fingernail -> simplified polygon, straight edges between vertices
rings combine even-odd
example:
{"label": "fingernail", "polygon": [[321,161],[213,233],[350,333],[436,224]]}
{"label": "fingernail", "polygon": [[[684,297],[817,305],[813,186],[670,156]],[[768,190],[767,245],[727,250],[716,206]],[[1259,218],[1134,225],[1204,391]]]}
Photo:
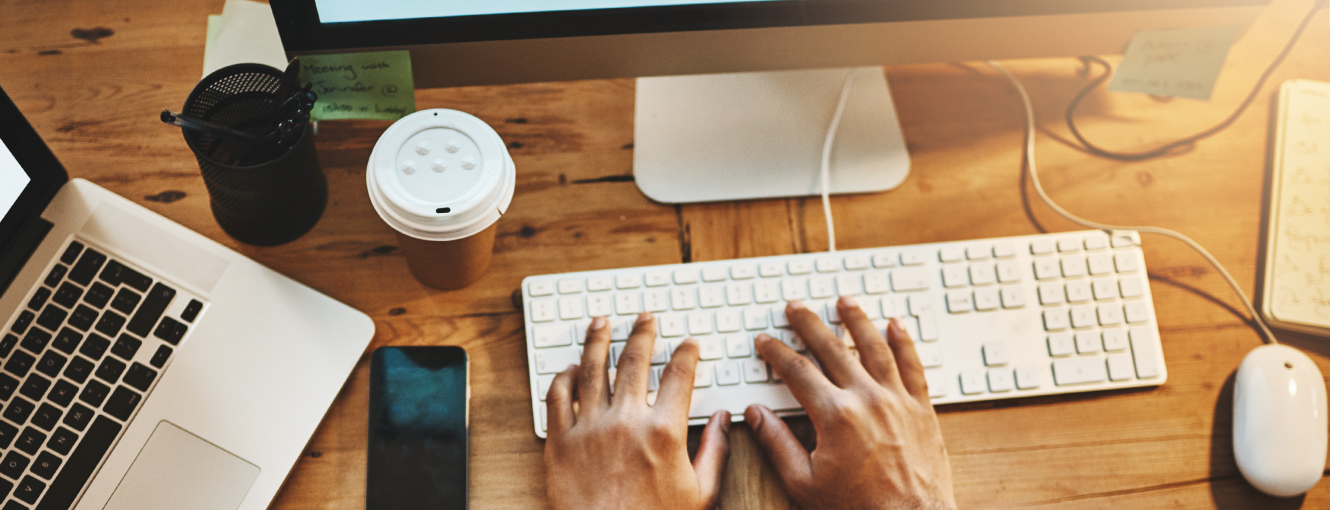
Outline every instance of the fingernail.
{"label": "fingernail", "polygon": [[801,300],[795,299],[797,300],[792,300],[788,302],[788,308],[794,309],[807,310],[806,306]]}
{"label": "fingernail", "polygon": [[894,329],[899,332],[903,330],[898,318],[893,317],[889,321],[889,328]]}
{"label": "fingernail", "polygon": [[636,324],[642,324],[647,322],[652,319],[653,315],[649,312],[643,312],[637,316],[636,320]]}
{"label": "fingernail", "polygon": [[755,430],[759,430],[765,418],[762,406],[755,406],[756,411],[754,414],[756,418],[752,420],[748,420],[748,424],[751,429]]}
{"label": "fingernail", "polygon": [[607,323],[607,319],[602,316],[593,318],[590,328],[594,330],[598,330],[604,328]]}
{"label": "fingernail", "polygon": [[579,365],[577,364],[569,364],[565,369],[565,371],[577,369]]}
{"label": "fingernail", "polygon": [[769,341],[774,340],[774,338],[765,333],[760,333],[755,339],[755,344],[762,343]]}
{"label": "fingernail", "polygon": [[847,295],[839,297],[842,304],[847,307],[858,307],[859,305],[857,301],[852,296]]}
{"label": "fingernail", "polygon": [[720,422],[721,431],[727,434],[730,428],[732,419],[730,413],[727,411],[722,410],[717,412],[715,416]]}

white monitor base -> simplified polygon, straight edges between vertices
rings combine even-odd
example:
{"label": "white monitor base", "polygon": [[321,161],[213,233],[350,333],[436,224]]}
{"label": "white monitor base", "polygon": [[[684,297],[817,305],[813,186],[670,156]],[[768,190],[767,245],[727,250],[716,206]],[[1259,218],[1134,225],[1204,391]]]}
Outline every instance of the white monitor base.
{"label": "white monitor base", "polygon": [[[848,69],[831,69],[638,78],[637,83],[634,159],[636,185],[652,200],[665,203],[687,203],[820,195],[820,162],[824,139]],[[909,157],[882,68],[868,68],[856,73],[832,152],[830,170],[831,192],[837,194],[887,191],[901,184],[909,172]]]}

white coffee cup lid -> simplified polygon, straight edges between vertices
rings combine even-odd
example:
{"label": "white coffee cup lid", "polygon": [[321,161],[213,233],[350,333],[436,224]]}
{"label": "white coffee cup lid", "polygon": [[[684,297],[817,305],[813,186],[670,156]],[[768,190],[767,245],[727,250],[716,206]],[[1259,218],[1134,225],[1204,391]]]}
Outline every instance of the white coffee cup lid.
{"label": "white coffee cup lid", "polygon": [[366,176],[370,199],[381,218],[400,232],[422,240],[447,241],[465,238],[489,227],[505,213],[515,190],[515,167],[503,141],[490,125],[469,114],[451,109],[432,109],[417,112],[398,120],[382,134],[371,153]]}

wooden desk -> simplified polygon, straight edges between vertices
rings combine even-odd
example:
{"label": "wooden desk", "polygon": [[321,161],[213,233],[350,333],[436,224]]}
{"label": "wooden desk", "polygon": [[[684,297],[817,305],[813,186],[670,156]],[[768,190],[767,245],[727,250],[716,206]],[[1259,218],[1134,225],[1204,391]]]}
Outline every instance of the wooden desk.
{"label": "wooden desk", "polygon": [[[455,293],[429,290],[410,277],[390,229],[375,216],[364,190],[364,163],[386,122],[323,123],[317,149],[330,183],[330,206],[315,230],[291,244],[272,248],[246,247],[228,238],[212,219],[199,170],[178,131],[159,124],[156,112],[179,106],[200,75],[207,14],[220,13],[223,1],[179,2],[60,0],[5,0],[0,6],[0,81],[74,177],[87,178],[373,315],[379,330],[372,346],[454,344],[469,350],[473,369],[472,502],[477,509],[544,507],[543,443],[532,433],[521,317],[513,295],[525,275],[824,250],[823,221],[816,198],[681,206],[653,204],[637,191],[632,181],[633,80],[619,80],[417,91],[418,108],[447,107],[471,112],[492,124],[509,144],[519,172],[516,198],[500,226],[493,266],[482,281]],[[1319,485],[1303,500],[1274,500],[1251,490],[1236,470],[1231,449],[1231,373],[1259,340],[1236,312],[1237,301],[1210,265],[1177,242],[1147,237],[1145,250],[1171,378],[1160,388],[951,406],[939,410],[962,507],[1051,506],[1077,508],[1330,508],[1330,484]],[[841,248],[856,248],[1072,230],[1076,228],[1029,198],[1021,178],[1022,117],[1017,96],[994,71],[978,63],[898,66],[887,70],[913,160],[912,174],[900,188],[883,194],[833,198]],[[1330,30],[1323,10],[1249,111],[1234,126],[1182,155],[1129,165],[1089,157],[1046,136],[1067,136],[1061,115],[1071,95],[1085,83],[1074,58],[1009,62],[1034,95],[1042,127],[1037,153],[1047,189],[1069,209],[1100,221],[1168,226],[1188,234],[1213,251],[1250,293],[1256,278],[1269,114],[1268,93],[1290,77],[1330,80]],[[1082,107],[1082,126],[1091,138],[1114,148],[1137,148],[1201,130],[1228,115],[1283,44],[1310,2],[1278,0],[1234,46],[1212,101],[1161,101],[1140,95],[1098,92]],[[283,509],[354,509],[363,506],[368,356],[364,357],[272,507]],[[789,504],[745,427],[735,426],[722,508],[785,508]],[[1330,375],[1330,347],[1324,340],[1283,333],[1288,344],[1308,351]]]}

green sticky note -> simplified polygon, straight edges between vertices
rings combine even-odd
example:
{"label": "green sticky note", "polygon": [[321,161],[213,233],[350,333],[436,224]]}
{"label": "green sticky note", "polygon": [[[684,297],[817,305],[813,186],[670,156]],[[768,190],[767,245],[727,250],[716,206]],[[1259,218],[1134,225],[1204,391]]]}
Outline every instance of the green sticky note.
{"label": "green sticky note", "polygon": [[1167,96],[1178,96],[1205,100],[1209,98],[1230,47],[1240,32],[1239,27],[1201,27],[1194,28],[1140,31],[1134,35],[1108,88],[1113,91],[1128,91]]}
{"label": "green sticky note", "polygon": [[325,55],[300,56],[300,77],[303,83],[309,83],[318,96],[312,116],[314,120],[355,119],[371,119],[396,120],[415,111],[413,80],[409,51],[386,51]]}

